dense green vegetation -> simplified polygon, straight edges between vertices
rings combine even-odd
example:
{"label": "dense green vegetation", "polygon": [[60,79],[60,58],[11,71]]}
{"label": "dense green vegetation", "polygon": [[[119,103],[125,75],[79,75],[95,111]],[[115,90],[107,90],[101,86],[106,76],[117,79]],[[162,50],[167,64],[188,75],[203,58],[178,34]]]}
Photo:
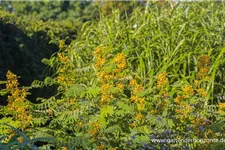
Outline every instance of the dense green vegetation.
{"label": "dense green vegetation", "polygon": [[[58,3],[38,2],[55,11],[43,14],[44,10],[38,10],[32,14],[25,11],[39,9],[30,3],[15,6],[19,14],[13,14],[0,10],[0,34],[2,35],[0,48],[1,82],[2,87],[0,93],[4,102],[0,107],[1,111],[0,128],[0,149],[96,149],[100,150],[141,149],[224,149],[225,142],[197,142],[198,139],[208,140],[213,139],[222,140],[225,135],[224,125],[225,107],[224,98],[225,81],[224,77],[225,59],[225,24],[225,2],[164,3],[149,3],[144,7],[131,7],[134,3],[127,5],[108,3],[114,7],[124,8],[121,12],[117,9],[107,10],[107,5],[86,3],[79,13],[71,10],[80,8],[81,2],[72,4],[63,2]],[[178,140],[195,139],[195,142],[155,142],[154,139],[174,139]],[[90,8],[96,8],[96,15],[86,18],[84,11],[90,11]],[[52,91],[46,95],[34,94],[38,90],[47,89]],[[23,80],[24,76],[30,76],[29,81]],[[38,19],[31,18],[38,13]],[[74,15],[77,19],[71,19]]]}

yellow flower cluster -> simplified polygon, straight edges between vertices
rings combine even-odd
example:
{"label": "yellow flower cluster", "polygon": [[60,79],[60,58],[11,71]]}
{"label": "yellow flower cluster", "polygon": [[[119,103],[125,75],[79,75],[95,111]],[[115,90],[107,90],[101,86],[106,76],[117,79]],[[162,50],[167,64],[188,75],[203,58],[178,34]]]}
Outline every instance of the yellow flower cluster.
{"label": "yellow flower cluster", "polygon": [[102,55],[105,49],[105,47],[101,45],[102,46],[97,47],[95,51],[94,50],[94,55]]}
{"label": "yellow flower cluster", "polygon": [[185,103],[181,103],[183,104],[180,104],[180,108],[175,109],[175,111],[178,115],[179,118],[181,122],[184,122],[187,118],[192,110],[192,107],[189,105]]}
{"label": "yellow flower cluster", "polygon": [[23,141],[24,141],[22,137],[21,137],[17,138],[17,139],[19,143],[23,143]]}
{"label": "yellow flower cluster", "polygon": [[111,85],[108,83],[104,84],[103,84],[101,88],[102,88],[102,92],[108,91],[110,89]]}
{"label": "yellow flower cluster", "polygon": [[80,127],[83,125],[83,121],[82,123],[81,121],[76,124]]}
{"label": "yellow flower cluster", "polygon": [[63,49],[65,44],[65,41],[64,40],[60,40],[59,43],[59,49]]}
{"label": "yellow flower cluster", "polygon": [[201,57],[199,58],[197,66],[200,68],[205,67],[209,67],[210,65],[210,59],[208,55],[201,55],[203,56],[199,56]]}
{"label": "yellow flower cluster", "polygon": [[69,104],[74,104],[72,103],[77,102],[77,99],[76,98],[72,98],[69,100]]}
{"label": "yellow flower cluster", "polygon": [[20,89],[18,86],[19,84],[17,78],[17,76],[10,71],[8,71],[6,77],[7,75],[7,79],[6,88],[10,93],[10,95],[8,95],[8,110],[13,111],[11,112],[16,113],[16,118],[21,121],[21,127],[24,128],[29,124],[32,119],[31,114],[30,116],[27,112],[28,107],[30,107],[26,104],[26,100],[27,92],[25,88]]}
{"label": "yellow flower cluster", "polygon": [[163,72],[157,76],[157,87],[159,91],[159,94],[161,98],[158,102],[157,106],[157,110],[152,112],[156,113],[157,111],[157,113],[161,112],[165,109],[166,109],[168,105],[170,102],[168,98],[169,96],[167,86],[169,86],[169,81],[167,77],[167,73],[165,72]]}
{"label": "yellow flower cluster", "polygon": [[198,64],[197,64],[199,71],[197,75],[197,78],[200,79],[204,79],[209,80],[210,78],[208,75],[208,73],[210,69],[210,60],[209,56],[205,55],[204,55],[200,56],[200,57],[198,61]]}
{"label": "yellow flower cluster", "polygon": [[61,63],[65,63],[66,64],[70,62],[69,57],[68,56],[64,56],[62,53],[58,52],[57,54],[59,58],[59,61],[60,59]]}
{"label": "yellow flower cluster", "polygon": [[105,149],[105,145],[104,144],[100,144],[102,145],[97,146],[97,150],[104,150]]}
{"label": "yellow flower cluster", "polygon": [[19,84],[17,78],[17,76],[10,71],[8,71],[6,75],[7,79],[6,89],[7,89],[13,92],[18,88]]}
{"label": "yellow flower cluster", "polygon": [[203,98],[207,96],[207,93],[204,87],[203,88],[201,83],[202,79],[204,81],[208,81],[210,80],[210,76],[208,74],[210,69],[210,65],[211,65],[210,59],[208,55],[202,55],[198,60],[197,66],[198,68],[197,78],[198,79],[194,80],[194,84],[196,92],[202,97],[203,97]]}
{"label": "yellow flower cluster", "polygon": [[202,97],[206,97],[207,95],[206,91],[204,89],[200,88],[201,89],[197,89],[198,94],[202,96]]}
{"label": "yellow flower cluster", "polygon": [[106,63],[106,59],[104,55],[104,53],[105,47],[103,46],[99,46],[99,48],[98,46],[94,52],[94,54],[97,58],[97,61],[95,65],[96,68],[99,69]]}
{"label": "yellow flower cluster", "polygon": [[114,77],[113,76],[111,72],[107,72],[101,69],[104,67],[102,66],[106,64],[106,59],[104,54],[105,50],[105,47],[103,46],[98,46],[94,52],[95,57],[96,55],[97,60],[95,64],[95,68],[96,67],[98,71],[97,75],[99,79],[99,81],[101,85],[101,101],[100,99],[99,104],[100,106],[104,104],[109,102],[113,97],[113,96],[110,91],[110,88],[113,86],[110,84],[110,80]]}
{"label": "yellow flower cluster", "polygon": [[90,126],[93,128],[89,131],[89,135],[90,133],[93,139],[94,140],[99,134],[100,127],[101,127],[99,123],[95,122],[90,122]]}
{"label": "yellow flower cluster", "polygon": [[194,83],[195,87],[199,87],[199,81],[198,80],[194,80]]}
{"label": "yellow flower cluster", "polygon": [[110,150],[117,150],[117,148],[110,148]]}
{"label": "yellow flower cluster", "polygon": [[74,82],[73,77],[71,77],[71,72],[72,72],[70,68],[71,68],[71,65],[69,57],[64,54],[60,52],[57,53],[60,63],[58,70],[57,82],[62,85],[65,86],[70,85],[68,84],[73,84]]}
{"label": "yellow flower cluster", "polygon": [[151,113],[156,115],[158,112],[158,110],[154,109],[153,110],[152,108]]}
{"label": "yellow flower cluster", "polygon": [[124,90],[125,86],[125,85],[121,83],[117,83],[117,87],[122,91]]}
{"label": "yellow flower cluster", "polygon": [[102,83],[109,82],[112,78],[113,80],[113,76],[109,73],[102,71],[103,72],[98,72],[97,75],[99,78],[100,83]]}
{"label": "yellow flower cluster", "polygon": [[138,96],[138,92],[139,93],[143,91],[143,89],[142,85],[138,84],[136,79],[131,79],[129,84],[130,84],[132,90],[132,94],[130,98],[131,102],[133,102],[140,105],[140,109],[143,109],[145,104],[145,98]]}
{"label": "yellow flower cluster", "polygon": [[110,91],[111,85],[108,83],[104,84],[101,86],[101,91],[102,97],[101,95],[100,105],[101,105],[110,101],[110,99],[113,99],[113,96]]}
{"label": "yellow flower cluster", "polygon": [[70,84],[71,83],[72,85],[73,81],[71,78],[71,77],[66,76],[70,74],[64,74],[66,73],[60,74],[62,73],[58,74],[57,78],[57,82],[62,85],[66,86]]}
{"label": "yellow flower cluster", "polygon": [[131,128],[133,128],[137,125],[133,122],[129,124]]}
{"label": "yellow flower cluster", "polygon": [[181,104],[183,100],[187,98],[187,96],[183,95],[178,95],[174,100],[175,103],[180,104]]}
{"label": "yellow flower cluster", "polygon": [[102,66],[106,63],[106,58],[103,58],[99,57],[98,56],[97,61],[95,65],[96,68],[100,68]]}
{"label": "yellow flower cluster", "polygon": [[144,115],[140,113],[136,114],[136,115],[135,119],[138,120],[140,120],[144,118]]}
{"label": "yellow flower cluster", "polygon": [[209,76],[207,75],[209,71],[209,68],[203,67],[205,68],[200,68],[198,74],[197,73],[197,78],[202,79],[207,79],[208,81]]}
{"label": "yellow flower cluster", "polygon": [[184,87],[183,91],[188,95],[194,95],[194,91],[192,86],[190,85],[188,85]]}
{"label": "yellow flower cluster", "polygon": [[61,147],[61,150],[68,150],[67,147]]}
{"label": "yellow flower cluster", "polygon": [[130,79],[130,84],[131,86],[135,86],[138,85],[137,80],[133,79],[131,81]]}
{"label": "yellow flower cluster", "polygon": [[[111,101],[114,97],[115,96],[110,89],[111,89],[114,87],[120,88],[119,89],[122,93],[126,85],[119,81],[119,73],[123,71],[123,68],[124,70],[126,66],[126,62],[125,55],[122,53],[117,54],[113,59],[113,62],[112,61],[108,61],[111,63],[107,63],[106,56],[107,56],[106,51],[104,46],[100,46],[95,49],[94,54],[97,59],[95,63],[95,67],[97,68],[97,74],[101,88],[101,99],[99,102],[99,104],[100,106]],[[115,66],[113,63],[115,63],[117,67],[111,70],[107,69],[111,67],[111,66]]]}
{"label": "yellow flower cluster", "polygon": [[219,103],[218,108],[219,106],[218,113],[221,114],[224,112],[225,112],[224,109],[225,111],[225,103]]}
{"label": "yellow flower cluster", "polygon": [[119,72],[123,70],[124,68],[125,70],[126,64],[126,59],[124,54],[122,53],[118,53],[114,59],[114,63],[116,64],[117,68],[116,72]]}
{"label": "yellow flower cluster", "polygon": [[157,78],[158,78],[157,85],[158,88],[161,89],[165,87],[167,84],[168,86],[168,80],[167,76],[166,78],[167,74],[168,73],[164,72],[160,74],[159,74]]}

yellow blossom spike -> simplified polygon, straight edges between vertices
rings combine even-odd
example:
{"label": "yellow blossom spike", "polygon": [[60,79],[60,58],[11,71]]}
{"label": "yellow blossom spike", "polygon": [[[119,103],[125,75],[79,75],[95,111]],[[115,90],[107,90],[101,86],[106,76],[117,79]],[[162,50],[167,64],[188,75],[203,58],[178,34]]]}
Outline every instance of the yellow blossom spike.
{"label": "yellow blossom spike", "polygon": [[59,49],[62,49],[64,47],[65,43],[65,41],[64,40],[60,40],[59,43]]}
{"label": "yellow blossom spike", "polygon": [[166,78],[167,74],[168,73],[164,72],[160,74],[159,74],[157,78],[158,78],[157,85],[158,88],[162,88],[166,86],[168,84],[168,80],[167,76]]}
{"label": "yellow blossom spike", "polygon": [[137,84],[137,83],[136,79],[132,79],[130,82],[131,87],[132,86],[136,86]]}
{"label": "yellow blossom spike", "polygon": [[123,69],[126,67],[126,59],[124,54],[122,53],[118,53],[114,59],[114,63],[116,64],[118,68],[122,70]]}
{"label": "yellow blossom spike", "polygon": [[191,85],[188,85],[184,87],[183,91],[188,94],[191,95],[195,94],[194,93],[194,91]]}

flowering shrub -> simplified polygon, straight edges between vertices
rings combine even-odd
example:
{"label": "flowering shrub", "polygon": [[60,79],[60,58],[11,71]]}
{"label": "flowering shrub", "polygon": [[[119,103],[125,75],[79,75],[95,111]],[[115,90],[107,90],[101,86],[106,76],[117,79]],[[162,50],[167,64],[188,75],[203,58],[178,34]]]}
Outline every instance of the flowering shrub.
{"label": "flowering shrub", "polygon": [[[54,75],[46,78],[43,82],[35,80],[29,88],[57,85],[57,93],[49,98],[39,98],[39,103],[35,104],[31,103],[27,106],[21,106],[23,111],[19,111],[17,120],[20,121],[22,117],[27,122],[25,127],[17,126],[18,128],[23,129],[27,136],[34,138],[45,137],[55,137],[57,140],[41,144],[40,148],[67,149],[96,149],[100,150],[109,149],[113,150],[120,149],[212,149],[224,147],[223,143],[214,142],[198,143],[197,139],[223,139],[225,130],[223,126],[225,110],[224,103],[214,98],[214,94],[223,94],[222,90],[218,90],[218,86],[225,87],[221,85],[225,79],[221,77],[223,73],[220,69],[224,62],[225,49],[222,41],[223,35],[216,32],[221,29],[214,30],[211,28],[221,25],[219,20],[223,20],[224,12],[217,11],[225,6],[210,2],[206,7],[204,3],[200,3],[204,9],[197,9],[199,5],[182,3],[180,8],[167,5],[160,7],[153,5],[151,9],[137,9],[128,19],[120,20],[120,14],[116,11],[112,17],[104,17],[88,27],[84,27],[78,38],[67,46],[63,40],[59,40],[59,51],[49,59],[44,59],[45,64],[55,71]],[[14,75],[9,72],[7,80],[7,88],[9,96],[7,108],[11,108],[12,103],[19,97],[21,103],[25,103],[26,89],[17,90],[18,84]],[[195,142],[158,142],[159,139],[182,140],[193,139]],[[205,18],[206,10],[218,14]],[[202,24],[210,18],[214,24]],[[188,12],[188,10],[199,10],[195,14]],[[208,32],[218,34],[216,37]],[[202,34],[193,32],[194,29]],[[14,106],[12,110],[18,110]],[[218,41],[217,45],[213,41]],[[22,143],[20,138],[18,141]]]}

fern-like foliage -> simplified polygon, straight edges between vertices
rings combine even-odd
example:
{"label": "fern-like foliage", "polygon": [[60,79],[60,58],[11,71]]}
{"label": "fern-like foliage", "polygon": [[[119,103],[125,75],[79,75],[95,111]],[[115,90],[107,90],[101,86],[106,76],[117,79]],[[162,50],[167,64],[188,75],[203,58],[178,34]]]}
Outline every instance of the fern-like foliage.
{"label": "fern-like foliage", "polygon": [[54,138],[40,138],[30,139],[22,132],[18,129],[8,124],[4,124],[4,126],[6,126],[10,128],[10,129],[14,131],[14,133],[13,135],[9,137],[5,136],[1,136],[0,139],[0,149],[6,149],[4,150],[13,149],[11,150],[22,149],[38,150],[42,150],[34,144],[37,142],[44,141],[50,141],[48,142],[55,140]]}

